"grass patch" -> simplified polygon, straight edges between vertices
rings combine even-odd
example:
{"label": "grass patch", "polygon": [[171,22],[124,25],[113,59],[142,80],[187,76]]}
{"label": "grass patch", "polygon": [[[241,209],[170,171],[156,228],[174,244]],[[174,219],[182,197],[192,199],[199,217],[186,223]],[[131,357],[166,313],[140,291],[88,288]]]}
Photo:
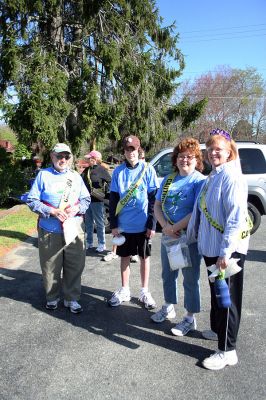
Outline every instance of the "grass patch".
{"label": "grass patch", "polygon": [[36,230],[38,215],[30,211],[26,205],[21,205],[13,212],[11,208],[9,213],[5,215],[0,218],[0,235],[1,239],[0,244],[0,256],[4,255],[10,250],[18,245],[22,242],[26,241]]}

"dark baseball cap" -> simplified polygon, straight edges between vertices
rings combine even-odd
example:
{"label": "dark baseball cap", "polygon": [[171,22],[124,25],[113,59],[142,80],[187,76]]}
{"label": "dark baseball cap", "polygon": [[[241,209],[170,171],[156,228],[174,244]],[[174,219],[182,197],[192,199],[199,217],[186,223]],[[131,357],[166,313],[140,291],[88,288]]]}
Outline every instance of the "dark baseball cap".
{"label": "dark baseball cap", "polygon": [[130,136],[127,136],[123,139],[123,143],[122,144],[124,149],[126,149],[130,147],[132,147],[136,150],[140,148],[140,141],[137,136],[132,135],[128,135]]}

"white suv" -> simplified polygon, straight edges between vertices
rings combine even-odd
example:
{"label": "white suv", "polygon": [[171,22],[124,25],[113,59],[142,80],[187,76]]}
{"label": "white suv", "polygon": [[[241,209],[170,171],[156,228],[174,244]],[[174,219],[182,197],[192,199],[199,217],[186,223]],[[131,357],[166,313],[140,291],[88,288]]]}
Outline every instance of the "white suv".
{"label": "white suv", "polygon": [[[251,232],[253,234],[258,228],[261,222],[261,215],[266,215],[266,145],[250,142],[237,142],[241,165],[243,174],[246,176],[248,184],[248,208],[250,216],[253,222],[253,228]],[[160,182],[163,177],[172,172],[172,163],[171,159],[172,157],[173,147],[162,150],[154,156],[150,162],[154,167]],[[206,176],[210,171],[210,166],[206,162],[204,173]],[[205,150],[205,145],[201,144],[202,149]]]}

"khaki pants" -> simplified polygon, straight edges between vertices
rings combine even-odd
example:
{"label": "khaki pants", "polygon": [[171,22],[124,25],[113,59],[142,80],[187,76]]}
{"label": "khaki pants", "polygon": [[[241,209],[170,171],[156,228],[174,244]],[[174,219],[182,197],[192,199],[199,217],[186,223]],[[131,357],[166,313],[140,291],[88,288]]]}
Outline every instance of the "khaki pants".
{"label": "khaki pants", "polygon": [[41,228],[38,229],[38,235],[39,255],[47,301],[52,301],[60,297],[61,287],[62,287],[64,298],[66,300],[79,300],[81,291],[81,277],[85,264],[86,251],[85,246],[85,226],[82,218],[77,217],[79,233],[75,240],[67,246],[65,246],[64,235],[59,233],[51,233],[46,231]]}

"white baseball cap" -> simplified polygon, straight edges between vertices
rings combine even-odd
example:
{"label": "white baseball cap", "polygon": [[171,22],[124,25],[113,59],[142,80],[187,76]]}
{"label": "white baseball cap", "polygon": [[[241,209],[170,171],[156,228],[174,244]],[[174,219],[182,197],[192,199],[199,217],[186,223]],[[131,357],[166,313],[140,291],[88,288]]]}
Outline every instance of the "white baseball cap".
{"label": "white baseball cap", "polygon": [[63,152],[67,152],[71,154],[72,153],[69,146],[67,144],[63,143],[58,143],[53,147],[52,152],[59,153]]}

